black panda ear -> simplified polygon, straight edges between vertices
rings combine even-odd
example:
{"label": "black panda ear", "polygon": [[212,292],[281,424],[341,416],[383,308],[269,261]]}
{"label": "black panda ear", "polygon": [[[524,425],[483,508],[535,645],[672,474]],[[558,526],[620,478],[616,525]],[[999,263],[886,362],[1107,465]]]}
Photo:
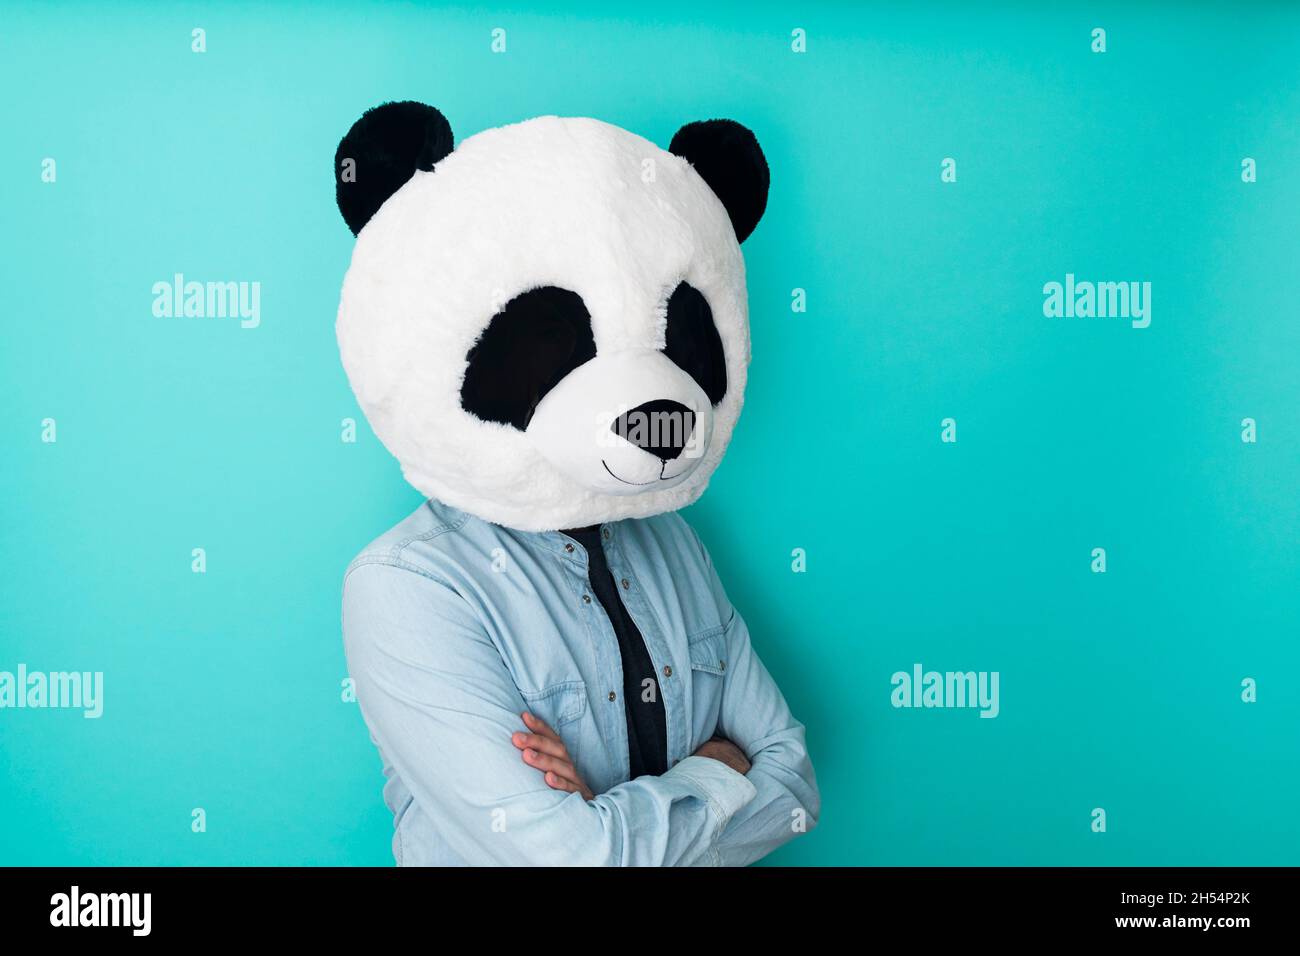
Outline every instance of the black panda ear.
{"label": "black panda ear", "polygon": [[668,151],[689,161],[722,202],[730,217],[738,242],[743,242],[757,225],[766,207],[770,179],[768,165],[754,134],[743,125],[727,119],[715,119],[686,124],[674,135]]}
{"label": "black panda ear", "polygon": [[388,198],[410,179],[416,170],[429,171],[454,148],[453,134],[447,121],[437,109],[418,102],[406,101],[384,104],[370,109],[355,122],[341,141],[335,155],[336,200],[343,218],[355,236]]}

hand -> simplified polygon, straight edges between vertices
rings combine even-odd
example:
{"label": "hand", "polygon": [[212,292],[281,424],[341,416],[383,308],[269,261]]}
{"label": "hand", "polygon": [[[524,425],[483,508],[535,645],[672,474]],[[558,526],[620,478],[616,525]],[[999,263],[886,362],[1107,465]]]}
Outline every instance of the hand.
{"label": "hand", "polygon": [[747,774],[751,767],[751,762],[742,750],[730,741],[724,738],[715,736],[700,746],[694,755],[702,756],[717,760],[725,764],[742,775]]}
{"label": "hand", "polygon": [[521,716],[531,733],[515,732],[512,736],[512,742],[522,753],[522,759],[530,766],[543,772],[546,784],[554,789],[581,794],[584,800],[592,800],[594,796],[579,774],[558,734],[539,718],[525,711]]}

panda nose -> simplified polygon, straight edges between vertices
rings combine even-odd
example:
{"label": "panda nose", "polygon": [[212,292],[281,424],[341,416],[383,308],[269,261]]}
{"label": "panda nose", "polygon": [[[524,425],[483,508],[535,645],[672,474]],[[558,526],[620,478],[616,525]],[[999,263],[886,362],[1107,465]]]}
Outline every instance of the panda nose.
{"label": "panda nose", "polygon": [[695,413],[687,406],[675,401],[663,399],[650,401],[629,410],[614,421],[610,430],[620,437],[666,462],[678,457],[689,441],[695,425]]}

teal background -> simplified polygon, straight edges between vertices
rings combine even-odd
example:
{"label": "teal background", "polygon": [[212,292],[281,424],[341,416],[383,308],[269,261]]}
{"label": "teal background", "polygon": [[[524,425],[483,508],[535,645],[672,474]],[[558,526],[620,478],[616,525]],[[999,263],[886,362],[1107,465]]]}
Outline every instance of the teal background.
{"label": "teal background", "polygon": [[[353,242],[332,201],[331,157],[338,139],[363,109],[389,99],[422,98],[447,114],[458,137],[544,113],[597,116],[665,144],[685,121],[731,115],[755,129],[773,169],[768,213],[747,245],[754,351],[746,412],[712,488],[689,513],[807,733],[825,801],[821,827],[769,858],[785,864],[1292,864],[1300,862],[1300,408],[1296,225],[1300,220],[1300,11],[1272,6],[1093,4],[1072,7],[806,4],[707,8],[696,2],[573,6],[567,14],[400,5],[5,5],[0,41],[5,312],[0,365],[0,669],[104,670],[106,713],[0,710],[0,864],[392,864],[379,764],[355,704],[341,701],[340,583],[348,559],[420,502],[363,422],[340,366],[331,325]],[[1001,712],[892,709],[890,675],[914,665],[1001,672]],[[1069,272],[1082,279],[1152,281],[1153,324],[1044,318],[1042,285]],[[196,280],[260,281],[262,324],[153,318],[151,284],[180,272]],[[345,416],[361,421],[356,445],[339,441]],[[191,548],[207,548],[208,573],[190,573]],[[1091,548],[1107,548],[1108,573],[1090,573]],[[958,443],[940,443],[940,419],[957,419]],[[58,444],[40,442],[42,418],[58,419]],[[207,29],[208,53],[190,53],[192,27]],[[1258,420],[1258,444],[1240,441],[1240,420]],[[1094,26],[1108,30],[1108,53],[1089,51]],[[942,158],[958,160],[958,182],[940,183]],[[1258,703],[1240,701],[1242,678],[1258,680]],[[792,28],[808,30],[807,53],[790,52]],[[1258,183],[1240,181],[1244,156],[1258,160]],[[1090,832],[1092,808],[1107,810],[1108,833]],[[40,182],[45,156],[58,160],[57,184]],[[791,549],[807,549],[807,573],[791,573]],[[494,27],[507,29],[507,53],[489,52]],[[190,832],[193,807],[207,810],[207,833]],[[808,312],[791,313],[793,288],[807,289]]]}

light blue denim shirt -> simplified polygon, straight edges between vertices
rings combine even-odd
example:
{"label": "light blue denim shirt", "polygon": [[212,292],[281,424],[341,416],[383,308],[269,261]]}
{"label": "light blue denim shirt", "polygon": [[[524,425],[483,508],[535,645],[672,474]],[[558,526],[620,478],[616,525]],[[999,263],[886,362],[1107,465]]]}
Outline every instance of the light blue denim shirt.
{"label": "light blue denim shirt", "polygon": [[[588,586],[586,550],[559,532],[529,533],[503,528],[431,500],[356,557],[345,575],[342,624],[348,663],[363,716],[384,762],[384,799],[395,817],[394,854],[399,865],[745,865],[815,825],[821,802],[801,725],[751,646],[746,624],[729,602],[696,532],[676,513],[601,525],[608,564],[654,663],[666,716],[669,771],[630,780],[620,649],[612,625]],[[510,741],[527,709],[556,729],[595,799],[552,789]],[[734,742],[753,762],[747,776],[693,751],[716,733]]]}

